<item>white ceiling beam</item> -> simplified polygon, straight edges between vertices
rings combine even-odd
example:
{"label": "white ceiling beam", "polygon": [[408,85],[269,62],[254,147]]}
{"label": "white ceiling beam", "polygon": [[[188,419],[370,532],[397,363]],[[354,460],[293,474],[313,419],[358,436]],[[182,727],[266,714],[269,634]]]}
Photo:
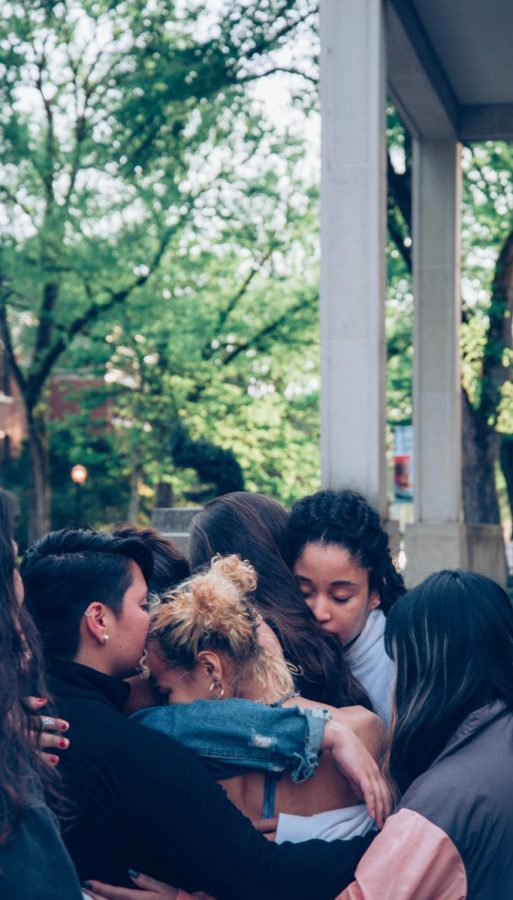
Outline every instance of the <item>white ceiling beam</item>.
{"label": "white ceiling beam", "polygon": [[390,0],[386,6],[386,26],[389,92],[406,126],[415,137],[440,138],[452,138],[456,136],[458,117],[458,105],[446,75],[415,11],[409,0]]}

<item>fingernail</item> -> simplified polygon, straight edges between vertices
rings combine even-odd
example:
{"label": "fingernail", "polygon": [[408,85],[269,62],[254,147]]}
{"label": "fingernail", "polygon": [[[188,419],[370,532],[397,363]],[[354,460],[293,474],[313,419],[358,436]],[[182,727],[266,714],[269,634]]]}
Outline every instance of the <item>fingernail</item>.
{"label": "fingernail", "polygon": [[69,740],[65,739],[61,739],[58,744],[59,747],[63,749],[64,749],[68,748],[69,744]]}
{"label": "fingernail", "polygon": [[93,890],[93,886],[91,882],[90,881],[86,881],[84,882],[83,883],[83,887]]}
{"label": "fingernail", "polygon": [[140,872],[137,871],[129,868],[128,873],[131,878],[137,878],[140,876]]}
{"label": "fingernail", "polygon": [[69,723],[65,721],[62,721],[59,726],[59,729],[63,731],[67,731],[69,728]]}
{"label": "fingernail", "polygon": [[48,755],[48,759],[51,765],[57,765],[59,762],[59,757],[55,755]]}

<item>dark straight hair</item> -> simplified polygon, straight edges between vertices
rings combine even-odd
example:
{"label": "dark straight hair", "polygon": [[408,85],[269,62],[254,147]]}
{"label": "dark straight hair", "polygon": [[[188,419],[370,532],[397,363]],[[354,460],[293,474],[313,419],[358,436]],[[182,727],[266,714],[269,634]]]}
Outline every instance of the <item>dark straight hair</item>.
{"label": "dark straight hair", "polygon": [[37,726],[32,725],[31,712],[25,704],[25,697],[31,693],[41,696],[47,696],[43,675],[42,655],[36,630],[26,610],[20,604],[15,592],[14,577],[16,563],[13,542],[13,525],[16,501],[0,487],[0,844],[9,837],[16,826],[20,814],[28,799],[35,773],[39,774],[44,787],[50,787],[53,774],[49,767],[41,762],[33,741],[32,728],[37,731]]}
{"label": "dark straight hair", "polygon": [[430,766],[467,715],[494,700],[501,699],[513,707],[513,610],[506,592],[489,578],[472,572],[445,570],[432,575],[397,601],[388,618],[385,635],[387,652],[396,663],[397,673],[395,695],[396,719],[390,757],[390,770],[401,792]]}
{"label": "dark straight hair", "polygon": [[39,630],[46,655],[72,660],[78,651],[80,639],[80,621],[90,602],[101,601],[117,615],[121,612],[124,595],[132,583],[131,561],[139,566],[147,583],[151,580],[153,568],[151,553],[141,540],[134,538],[117,538],[109,534],[84,530],[63,529],[46,535],[36,542],[25,554],[21,568],[25,589],[25,601]]}
{"label": "dark straight hair", "polygon": [[388,536],[382,525],[379,514],[362,495],[355,491],[346,489],[341,491],[323,490],[303,498],[293,505],[289,520],[287,542],[289,563],[291,568],[301,555],[306,545],[310,543],[319,543],[338,546],[347,550],[359,566],[369,572],[369,590],[377,592],[380,598],[380,607],[386,616],[397,597],[405,592],[403,577],[396,569],[392,560]]}
{"label": "dark straight hair", "polygon": [[207,566],[216,554],[226,555],[235,554],[250,562],[256,570],[258,581],[253,597],[258,610],[279,637],[287,660],[299,668],[303,675],[296,682],[304,697],[337,706],[362,704],[370,708],[371,704],[363,688],[350,673],[338,639],[322,631],[301,596],[291,571],[285,562],[288,513],[278,502],[261,494],[245,492],[235,492],[211,500],[192,522],[190,553],[193,570]]}
{"label": "dark straight hair", "polygon": [[151,580],[148,586],[150,591],[158,595],[177,586],[181,582],[190,577],[191,572],[189,563],[171,540],[165,537],[153,528],[143,528],[127,523],[112,530],[112,536],[119,538],[136,538],[143,542],[150,552],[153,560],[153,572]]}

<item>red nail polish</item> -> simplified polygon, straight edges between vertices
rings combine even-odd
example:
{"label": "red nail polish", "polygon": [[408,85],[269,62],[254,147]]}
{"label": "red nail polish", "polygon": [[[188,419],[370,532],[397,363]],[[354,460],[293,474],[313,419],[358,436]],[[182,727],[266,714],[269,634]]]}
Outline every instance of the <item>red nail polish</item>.
{"label": "red nail polish", "polygon": [[69,728],[69,723],[64,721],[62,721],[59,725],[59,729],[63,731],[67,731]]}
{"label": "red nail polish", "polygon": [[69,741],[66,739],[61,739],[59,742],[58,746],[63,749],[66,749],[69,745]]}
{"label": "red nail polish", "polygon": [[50,755],[49,754],[48,759],[51,765],[57,765],[59,762],[59,757],[55,755]]}

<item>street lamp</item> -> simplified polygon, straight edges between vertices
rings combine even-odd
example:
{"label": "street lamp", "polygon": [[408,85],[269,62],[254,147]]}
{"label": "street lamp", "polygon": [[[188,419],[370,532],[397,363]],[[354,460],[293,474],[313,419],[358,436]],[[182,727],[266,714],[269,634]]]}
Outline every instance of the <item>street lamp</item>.
{"label": "street lamp", "polygon": [[70,476],[75,485],[75,518],[78,524],[80,520],[80,494],[81,488],[86,482],[88,475],[88,470],[83,464],[77,464],[71,469]]}

